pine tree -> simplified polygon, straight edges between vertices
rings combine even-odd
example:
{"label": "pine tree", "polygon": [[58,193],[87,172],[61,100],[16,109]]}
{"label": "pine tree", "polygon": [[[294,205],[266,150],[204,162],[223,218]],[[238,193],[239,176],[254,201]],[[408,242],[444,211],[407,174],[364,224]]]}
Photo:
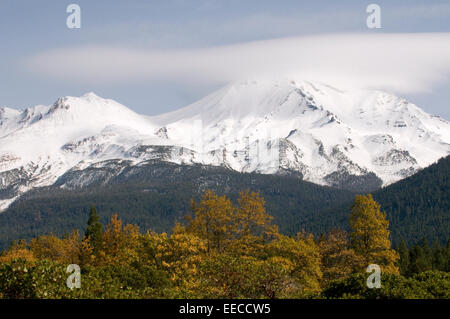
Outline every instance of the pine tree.
{"label": "pine tree", "polygon": [[426,270],[426,260],[423,248],[418,244],[417,244],[411,249],[410,254],[410,262],[408,274],[409,276],[422,272]]}
{"label": "pine tree", "polygon": [[103,227],[99,220],[99,216],[97,213],[96,207],[93,205],[90,209],[89,219],[88,222],[88,226],[85,233],[85,239],[89,238],[89,241],[95,252],[97,252],[101,243],[102,239],[102,229]]}
{"label": "pine tree", "polygon": [[446,264],[444,269],[445,270],[443,271],[450,272],[450,238],[447,242],[444,252],[445,260],[446,260]]}
{"label": "pine tree", "polygon": [[424,253],[423,262],[424,266],[424,270],[422,271],[431,270],[432,268],[432,259],[433,259],[432,255],[432,251],[429,246],[426,238],[425,236],[422,240],[422,248]]}
{"label": "pine tree", "polygon": [[445,253],[438,240],[436,239],[435,239],[432,246],[432,255],[433,253],[432,262],[433,270],[436,270],[445,271],[445,265],[446,261],[445,257]]}
{"label": "pine tree", "polygon": [[409,251],[404,240],[402,239],[399,246],[398,251],[400,257],[399,262],[400,273],[403,275],[407,274],[409,267],[409,261],[410,263],[409,256]]}
{"label": "pine tree", "polygon": [[380,206],[373,198],[370,194],[366,196],[357,195],[351,209],[350,222],[351,231],[350,235],[352,245],[356,253],[362,257],[362,268],[366,267],[370,264],[376,264],[380,266],[384,272],[394,273],[398,273],[398,268],[395,264],[399,257],[397,252],[391,248],[391,243],[389,239],[389,229],[388,231],[389,222],[386,218],[386,214],[380,211]]}

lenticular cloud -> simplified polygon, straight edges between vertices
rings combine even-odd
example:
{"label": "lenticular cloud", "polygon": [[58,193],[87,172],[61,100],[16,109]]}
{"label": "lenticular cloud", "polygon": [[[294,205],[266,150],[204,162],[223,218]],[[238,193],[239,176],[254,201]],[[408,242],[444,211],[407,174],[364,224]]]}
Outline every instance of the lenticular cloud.
{"label": "lenticular cloud", "polygon": [[429,91],[433,85],[447,81],[450,73],[450,33],[378,34],[360,34],[338,34],[288,38],[251,42],[232,45],[186,50],[173,50],[141,49],[94,46],[64,48],[42,52],[27,58],[24,62],[26,69],[42,76],[56,78],[66,81],[80,81],[91,84],[154,80],[185,81],[192,83],[220,83],[247,78],[276,78],[285,77],[321,81],[341,87],[351,86],[390,89],[400,92],[422,92]]}

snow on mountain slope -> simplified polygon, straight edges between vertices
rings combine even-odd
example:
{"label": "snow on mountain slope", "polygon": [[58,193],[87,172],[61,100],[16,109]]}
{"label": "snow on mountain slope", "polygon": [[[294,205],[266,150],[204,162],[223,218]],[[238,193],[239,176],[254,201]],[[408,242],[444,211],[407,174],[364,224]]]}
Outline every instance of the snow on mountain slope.
{"label": "snow on mountain slope", "polygon": [[[154,122],[165,124],[163,130],[168,138],[205,152],[221,149],[226,163],[235,170],[273,172],[279,170],[278,163],[282,168],[299,170],[307,180],[322,184],[333,184],[330,174],[341,171],[358,176],[373,172],[387,184],[410,175],[420,168],[449,153],[450,127],[448,122],[438,117],[430,116],[408,101],[383,92],[366,90],[342,91],[320,83],[286,81],[276,82],[247,81],[230,85],[189,106],[174,112],[153,118]],[[258,142],[258,151],[268,152],[266,143],[277,144],[280,151],[284,149],[278,160],[271,161],[275,167],[263,166],[257,155],[249,159],[235,155]]]}
{"label": "snow on mountain slope", "polygon": [[[38,106],[19,111],[6,108],[1,108],[0,115],[0,195],[4,201],[0,201],[0,209],[4,208],[20,194],[34,187],[51,185],[65,172],[82,161],[90,160],[95,162],[107,158],[123,157],[123,149],[128,149],[146,139],[151,143],[159,138],[154,135],[155,127],[143,117],[114,101],[100,98],[91,92],[81,97],[70,97],[60,98],[52,106]],[[77,152],[87,140],[91,142],[91,152]],[[77,145],[72,150],[69,145]]]}
{"label": "snow on mountain slope", "polygon": [[245,81],[231,84],[188,106],[174,112],[152,117],[138,115],[119,103],[99,97],[92,93],[79,97],[60,98],[53,106],[38,106],[21,111],[7,108],[0,108],[0,210],[5,208],[19,196],[33,187],[51,185],[57,182],[62,187],[81,187],[95,181],[102,174],[116,174],[127,165],[136,165],[152,159],[188,164],[196,163],[225,166],[241,172],[282,173],[300,174],[307,181],[344,188],[374,187],[391,183],[408,176],[450,152],[450,125],[446,120],[428,114],[406,100],[381,91],[361,90],[343,91],[323,84],[304,81]]}

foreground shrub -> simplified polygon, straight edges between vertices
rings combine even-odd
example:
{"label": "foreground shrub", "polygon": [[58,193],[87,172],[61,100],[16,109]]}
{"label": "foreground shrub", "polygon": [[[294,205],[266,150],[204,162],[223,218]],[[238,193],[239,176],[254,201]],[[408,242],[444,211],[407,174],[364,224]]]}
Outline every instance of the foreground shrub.
{"label": "foreground shrub", "polygon": [[394,274],[382,274],[381,279],[381,288],[368,288],[366,283],[367,275],[360,273],[351,275],[347,278],[331,282],[324,290],[322,295],[327,298],[359,298],[382,299],[419,299],[448,298],[450,290],[450,274],[438,271],[429,271],[417,275],[411,278],[406,278],[402,276]]}

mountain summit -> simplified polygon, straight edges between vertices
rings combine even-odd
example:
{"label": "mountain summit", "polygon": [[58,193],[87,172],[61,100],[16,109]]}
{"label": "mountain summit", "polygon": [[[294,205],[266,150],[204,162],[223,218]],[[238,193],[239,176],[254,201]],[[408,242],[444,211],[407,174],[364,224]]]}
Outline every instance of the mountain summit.
{"label": "mountain summit", "polygon": [[370,90],[342,90],[320,83],[304,81],[255,81],[233,83],[182,109],[154,117],[143,116],[114,101],[89,93],[80,97],[62,97],[50,106],[37,106],[20,111],[7,108],[0,108],[0,209],[4,209],[22,194],[31,188],[56,184],[65,187],[82,187],[98,180],[106,174],[113,175],[126,166],[133,166],[149,160],[159,160],[185,164],[221,165],[240,172],[256,172],[272,174],[294,174],[310,182],[342,188],[363,190],[378,188],[409,176],[450,153],[450,125],[446,120],[428,114],[406,100],[385,92]]}

